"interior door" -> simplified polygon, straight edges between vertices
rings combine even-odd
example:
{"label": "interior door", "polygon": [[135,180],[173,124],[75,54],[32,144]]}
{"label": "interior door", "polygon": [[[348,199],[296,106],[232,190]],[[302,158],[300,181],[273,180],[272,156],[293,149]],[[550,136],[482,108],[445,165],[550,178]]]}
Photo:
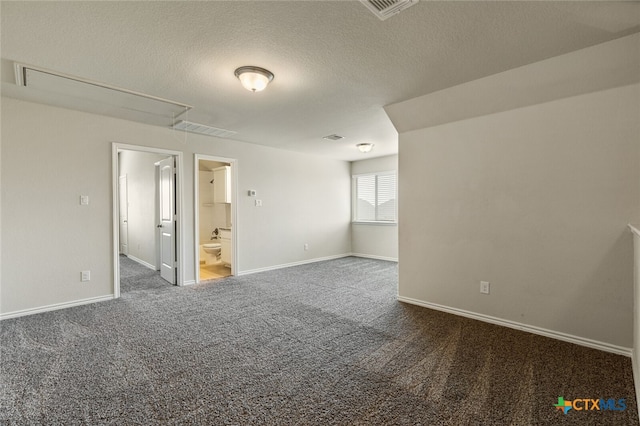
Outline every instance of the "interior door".
{"label": "interior door", "polygon": [[158,178],[159,176],[159,214],[160,222],[158,226],[160,233],[160,259],[161,267],[160,269],[161,277],[172,284],[176,285],[176,254],[175,235],[176,231],[175,218],[175,177],[174,158],[170,157],[157,163],[159,167]]}
{"label": "interior door", "polygon": [[119,197],[119,250],[121,254],[128,255],[128,196],[127,175],[119,176],[119,186],[118,184]]}

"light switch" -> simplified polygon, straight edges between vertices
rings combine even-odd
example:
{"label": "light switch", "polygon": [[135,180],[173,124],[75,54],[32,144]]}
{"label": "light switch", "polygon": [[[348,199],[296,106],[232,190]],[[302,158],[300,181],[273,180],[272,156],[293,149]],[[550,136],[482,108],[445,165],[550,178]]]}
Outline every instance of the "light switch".
{"label": "light switch", "polygon": [[89,205],[89,196],[87,195],[81,195],[80,198],[80,204],[83,205]]}
{"label": "light switch", "polygon": [[255,206],[258,207],[262,207],[262,200],[255,200]]}

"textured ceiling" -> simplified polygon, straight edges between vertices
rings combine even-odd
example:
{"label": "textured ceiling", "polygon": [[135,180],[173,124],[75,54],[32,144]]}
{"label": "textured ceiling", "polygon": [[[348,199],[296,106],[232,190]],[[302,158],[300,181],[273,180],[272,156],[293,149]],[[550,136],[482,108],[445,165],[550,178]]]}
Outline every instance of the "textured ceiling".
{"label": "textured ceiling", "polygon": [[[2,90],[4,95],[20,97],[4,65],[9,61],[17,61],[192,105],[188,120],[238,132],[231,139],[323,155],[348,161],[397,153],[397,133],[383,110],[384,106],[640,31],[640,2],[508,2],[458,1],[438,2],[423,0],[400,14],[381,22],[357,1],[81,2],[1,2],[1,52],[3,60]],[[276,78],[264,92],[253,94],[242,88],[232,72],[242,65],[255,65],[271,70]],[[364,155],[355,150],[355,143],[375,142],[374,152]],[[346,137],[339,141],[327,141],[321,137],[335,133]]]}

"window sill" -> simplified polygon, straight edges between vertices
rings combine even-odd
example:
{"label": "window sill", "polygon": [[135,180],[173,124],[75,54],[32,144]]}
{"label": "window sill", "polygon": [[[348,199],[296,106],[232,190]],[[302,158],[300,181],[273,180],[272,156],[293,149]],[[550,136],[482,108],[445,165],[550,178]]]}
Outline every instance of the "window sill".
{"label": "window sill", "polygon": [[371,221],[352,221],[353,226],[354,225],[364,225],[385,226],[397,226],[397,222],[391,222]]}

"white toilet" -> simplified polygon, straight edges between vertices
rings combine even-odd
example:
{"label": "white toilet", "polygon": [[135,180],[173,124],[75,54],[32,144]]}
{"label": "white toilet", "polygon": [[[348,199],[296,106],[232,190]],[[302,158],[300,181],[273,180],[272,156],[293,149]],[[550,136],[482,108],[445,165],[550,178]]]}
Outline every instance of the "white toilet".
{"label": "white toilet", "polygon": [[208,254],[212,256],[213,256],[213,260],[214,262],[218,260],[220,256],[221,250],[221,244],[219,243],[205,243],[207,244],[203,244],[203,250]]}

